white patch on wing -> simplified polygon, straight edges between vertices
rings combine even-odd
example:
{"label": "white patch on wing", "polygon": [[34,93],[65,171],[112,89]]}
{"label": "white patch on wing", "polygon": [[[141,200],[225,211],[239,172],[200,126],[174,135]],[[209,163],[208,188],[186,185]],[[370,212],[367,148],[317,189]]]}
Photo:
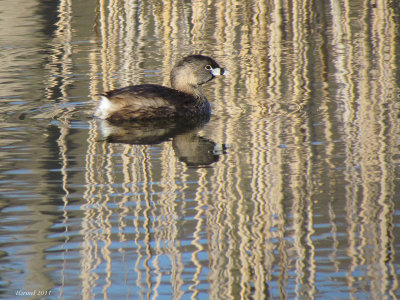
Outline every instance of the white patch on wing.
{"label": "white patch on wing", "polygon": [[102,95],[99,97],[101,97],[100,102],[96,110],[95,115],[96,116],[102,119],[106,119],[111,111],[112,111],[112,104],[108,98]]}

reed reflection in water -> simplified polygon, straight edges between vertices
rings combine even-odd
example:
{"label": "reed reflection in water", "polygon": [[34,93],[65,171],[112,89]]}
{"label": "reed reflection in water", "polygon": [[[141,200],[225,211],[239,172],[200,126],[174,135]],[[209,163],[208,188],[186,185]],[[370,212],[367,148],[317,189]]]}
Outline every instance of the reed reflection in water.
{"label": "reed reflection in water", "polygon": [[[0,124],[1,177],[5,199],[0,261],[6,266],[0,273],[2,278],[0,292],[10,297],[17,290],[52,289],[54,298],[122,298],[265,299],[354,298],[399,299],[400,209],[400,141],[398,72],[399,68],[399,6],[392,1],[247,1],[100,1],[93,3],[71,0],[60,0],[50,7],[55,24],[44,23],[45,17],[32,9],[33,20],[47,29],[18,32],[7,42],[18,50],[11,51],[0,50],[8,63],[0,67],[0,81],[4,87],[0,109],[5,121]],[[215,81],[204,89],[214,108],[211,119],[180,123],[132,123],[117,126],[86,117],[95,105],[98,93],[130,84],[153,83],[168,85],[170,68],[180,58],[195,51],[210,55],[230,71],[230,78]],[[10,77],[8,71],[24,64],[34,66],[24,81]],[[30,47],[34,56],[22,59],[19,55]],[[24,93],[21,88],[28,83],[34,93]],[[9,20],[3,15],[0,28],[7,28]],[[26,176],[17,170],[26,170],[41,176]],[[14,20],[21,23],[27,31],[28,26],[22,17]],[[21,49],[20,39],[32,41]],[[31,239],[33,223],[36,240]],[[33,1],[37,8],[44,3]],[[44,137],[43,130],[53,139]],[[26,135],[14,135],[13,130]]]}

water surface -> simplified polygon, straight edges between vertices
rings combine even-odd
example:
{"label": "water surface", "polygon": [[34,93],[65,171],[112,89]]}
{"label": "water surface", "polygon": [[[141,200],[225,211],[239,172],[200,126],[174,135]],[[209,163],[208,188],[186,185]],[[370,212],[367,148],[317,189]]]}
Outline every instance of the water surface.
{"label": "water surface", "polygon": [[[358,1],[302,1],[283,3],[279,1],[175,1],[75,1],[3,0],[0,4],[0,292],[1,298],[96,299],[399,299],[400,225],[399,18],[399,7],[390,1],[378,1],[374,4]],[[184,123],[162,122],[113,126],[91,117],[99,92],[131,84],[152,83],[168,85],[170,69],[177,59],[191,53],[202,53],[213,57],[231,72],[228,77],[216,79],[206,86],[206,93],[213,107],[211,118]]]}

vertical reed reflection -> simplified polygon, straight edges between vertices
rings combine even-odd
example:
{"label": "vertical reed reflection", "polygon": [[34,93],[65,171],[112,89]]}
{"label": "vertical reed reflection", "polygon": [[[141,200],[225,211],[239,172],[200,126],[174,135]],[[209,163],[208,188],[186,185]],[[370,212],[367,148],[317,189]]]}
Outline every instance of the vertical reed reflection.
{"label": "vertical reed reflection", "polygon": [[[72,53],[72,26],[71,22],[72,18],[72,3],[68,0],[62,0],[57,7],[58,19],[55,25],[54,38],[53,36],[51,51],[47,66],[47,70],[50,76],[45,85],[45,96],[48,101],[59,103],[67,103],[68,92],[68,88],[72,82],[69,76],[72,66],[72,61],[71,57]],[[68,106],[65,110],[55,108],[51,114],[55,115],[59,114],[60,128],[60,133],[57,139],[57,143],[59,150],[59,158],[61,162],[62,189],[63,193],[62,198],[63,205],[62,210],[63,219],[62,224],[65,236],[64,241],[61,246],[63,252],[62,257],[61,280],[61,285],[57,288],[59,289],[60,297],[64,297],[64,290],[66,282],[66,274],[68,255],[68,243],[70,242],[69,233],[69,217],[68,210],[70,191],[68,186],[70,179],[68,169],[70,165],[70,159],[67,153],[69,150],[68,141],[70,134],[69,123],[74,109]]]}
{"label": "vertical reed reflection", "polygon": [[[140,299],[160,296],[167,285],[175,299],[189,293],[194,300],[207,288],[211,299],[266,298],[273,292],[270,283],[275,284],[275,298],[319,298],[320,274],[346,272],[345,285],[352,297],[369,292],[377,299],[395,295],[398,284],[393,256],[388,255],[393,250],[395,185],[394,148],[399,145],[399,122],[397,117],[395,60],[398,35],[393,18],[394,13],[386,1],[378,1],[376,10],[368,2],[330,1],[299,1],[295,2],[269,1],[195,1],[190,5],[182,1],[135,2],[101,0],[98,4],[99,49],[92,49],[90,94],[132,83],[151,82],[168,84],[171,63],[190,52],[208,51],[230,69],[229,85],[216,80],[206,92],[215,103],[214,114],[219,116],[202,132],[216,141],[234,144],[235,149],[214,167],[192,170],[179,162],[169,142],[158,147],[100,143],[95,121],[90,123],[86,164],[85,212],[81,233],[83,237],[81,271],[84,298],[91,298],[97,286],[108,296],[116,270],[112,268],[114,242],[122,255],[127,283],[136,285]],[[344,255],[350,259],[350,265],[339,261]],[[343,220],[340,212],[344,206],[346,215]],[[103,76],[100,81],[97,75],[100,69]],[[327,231],[329,241],[322,238]]]}
{"label": "vertical reed reflection", "polygon": [[[393,121],[393,110],[387,108],[393,106],[393,92],[396,87],[392,85],[394,76],[391,71],[394,61],[395,44],[394,39],[395,25],[391,17],[392,13],[391,8],[383,1],[378,3],[375,9],[365,5],[359,16],[361,27],[359,32],[353,32],[349,18],[346,26],[342,29],[337,25],[335,46],[338,47],[337,66],[339,71],[341,86],[339,99],[343,101],[342,116],[337,116],[345,122],[347,133],[345,137],[346,147],[346,170],[345,175],[348,182],[346,193],[349,229],[348,231],[350,246],[348,250],[352,261],[348,274],[348,282],[350,290],[365,290],[369,275],[374,279],[374,283],[370,287],[370,292],[375,299],[384,298],[386,294],[395,295],[391,287],[398,284],[389,273],[393,262],[389,260],[384,262],[391,248],[388,238],[392,236],[391,230],[392,226],[390,213],[395,193],[391,183],[394,178],[391,151],[393,151],[391,137],[395,137],[398,132],[393,125],[399,122]],[[354,274],[367,265],[376,266],[367,272],[367,276],[363,276],[362,283],[354,278]],[[344,10],[343,14],[350,16],[352,11],[349,5],[341,7],[337,3],[334,13]],[[343,23],[339,17],[336,24]],[[344,42],[352,41],[347,47]]]}

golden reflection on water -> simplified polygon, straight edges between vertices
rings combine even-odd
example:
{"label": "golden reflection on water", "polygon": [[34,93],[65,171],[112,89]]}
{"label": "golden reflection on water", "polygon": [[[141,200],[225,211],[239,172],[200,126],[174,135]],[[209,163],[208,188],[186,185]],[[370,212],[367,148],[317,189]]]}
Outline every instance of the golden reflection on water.
{"label": "golden reflection on water", "polygon": [[[335,261],[344,251],[350,260],[345,283],[352,297],[369,289],[374,299],[394,298],[398,283],[393,260],[387,256],[393,250],[395,171],[394,149],[400,145],[395,64],[398,34],[392,9],[387,1],[377,1],[375,9],[367,2],[332,1],[328,3],[304,1],[195,1],[186,5],[183,1],[153,1],[145,2],[100,0],[96,9],[95,35],[90,58],[90,95],[131,83],[154,82],[167,85],[171,66],[176,59],[192,52],[211,54],[232,73],[229,78],[215,82],[207,91],[210,99],[215,99],[214,114],[219,117],[205,131],[214,141],[232,143],[238,149],[223,157],[218,167],[198,169],[192,172],[176,158],[171,143],[164,143],[158,160],[150,159],[150,147],[119,144],[99,143],[99,130],[95,121],[88,121],[90,126],[86,159],[84,215],[82,225],[81,276],[83,299],[94,298],[93,289],[100,284],[106,300],[112,283],[111,247],[117,236],[121,243],[134,243],[136,262],[128,261],[132,255],[123,247],[118,249],[124,258],[126,276],[135,270],[141,298],[158,298],[165,275],[160,262],[166,254],[171,264],[170,276],[174,299],[183,296],[185,263],[182,251],[191,251],[190,263],[194,268],[189,288],[193,299],[198,298],[201,274],[208,268],[209,294],[211,299],[265,298],[270,290],[268,283],[276,277],[281,298],[289,298],[285,291],[292,280],[297,298],[315,298],[320,241],[314,237],[324,232],[319,227],[318,214],[328,213],[331,239],[323,244],[332,249],[329,259]],[[71,1],[62,1],[49,72],[62,77],[63,99],[67,99],[71,61]],[[335,208],[345,205],[348,246],[338,242],[338,226]],[[189,229],[183,229],[179,217],[188,204],[179,202],[193,195],[195,204]],[[343,167],[346,190],[319,200],[320,189],[333,190],[338,188],[337,169]],[[66,126],[58,141],[63,167],[68,168],[66,137],[69,133]],[[115,195],[118,195],[118,235],[112,234]],[[192,230],[191,246],[182,246],[180,239],[184,230]],[[63,171],[65,196],[63,200],[68,206],[68,173]],[[52,77],[47,84],[47,94],[50,99],[56,79]],[[208,252],[208,266],[198,258],[202,252]],[[312,143],[323,141],[322,155]],[[196,191],[192,193],[191,181],[197,181]],[[277,275],[271,273],[277,264],[281,272]],[[207,234],[208,244],[202,243],[204,230]],[[100,265],[105,265],[103,274],[96,273]],[[66,125],[71,114],[63,111]],[[340,153],[344,158],[342,167],[337,157]],[[237,128],[245,115],[248,122]],[[316,159],[322,160],[321,167],[315,164]],[[126,233],[131,226],[136,234]],[[370,266],[369,270],[359,270],[363,266]],[[319,201],[330,201],[324,207]],[[69,215],[64,207],[65,221]]]}

